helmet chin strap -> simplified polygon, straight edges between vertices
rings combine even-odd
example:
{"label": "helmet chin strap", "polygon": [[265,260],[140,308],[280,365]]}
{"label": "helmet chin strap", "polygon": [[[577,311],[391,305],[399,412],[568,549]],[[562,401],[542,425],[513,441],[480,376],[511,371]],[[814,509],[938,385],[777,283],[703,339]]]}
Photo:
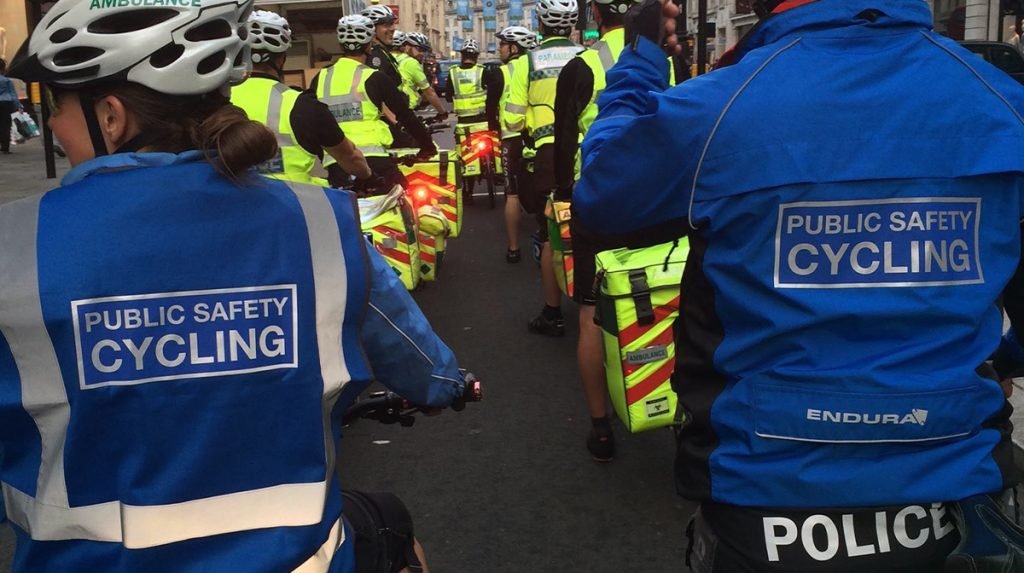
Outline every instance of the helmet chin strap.
{"label": "helmet chin strap", "polygon": [[107,148],[99,123],[95,110],[96,99],[90,94],[79,92],[79,100],[92,144],[93,146],[95,157],[101,157],[109,154]]}

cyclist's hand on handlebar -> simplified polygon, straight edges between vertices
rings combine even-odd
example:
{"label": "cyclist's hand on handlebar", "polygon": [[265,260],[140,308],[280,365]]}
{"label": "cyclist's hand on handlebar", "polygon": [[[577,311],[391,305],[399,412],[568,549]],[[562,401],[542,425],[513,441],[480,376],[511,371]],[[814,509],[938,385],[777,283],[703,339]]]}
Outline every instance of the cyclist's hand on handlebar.
{"label": "cyclist's hand on handlebar", "polygon": [[428,148],[428,146],[421,147],[416,156],[417,159],[423,161],[428,160],[433,157],[437,154],[437,150],[436,145],[432,144]]}
{"label": "cyclist's hand on handlebar", "polygon": [[385,179],[379,175],[372,173],[370,177],[355,180],[352,186],[352,190],[359,196],[365,196],[370,195],[385,185]]}

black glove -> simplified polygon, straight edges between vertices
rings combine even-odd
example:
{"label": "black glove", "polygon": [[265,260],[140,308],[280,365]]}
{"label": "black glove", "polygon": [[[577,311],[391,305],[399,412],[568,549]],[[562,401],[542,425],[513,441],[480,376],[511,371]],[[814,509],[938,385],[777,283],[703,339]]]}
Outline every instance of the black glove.
{"label": "black glove", "polygon": [[646,38],[658,46],[662,46],[664,38],[663,6],[659,0],[644,0],[629,9],[624,17],[626,43],[636,49],[637,44],[640,37]]}
{"label": "black glove", "polygon": [[355,180],[352,185],[352,190],[359,196],[366,196],[374,194],[378,190],[382,188],[385,184],[385,179],[379,175],[375,174],[372,174],[368,177]]}
{"label": "black glove", "polygon": [[447,112],[438,112],[434,117],[432,123],[442,123],[448,119],[449,115]]}
{"label": "black glove", "polygon": [[424,161],[429,160],[437,154],[437,148],[432,142],[429,146],[425,146],[421,147],[416,156],[417,160]]}
{"label": "black glove", "polygon": [[525,129],[521,132],[521,136],[524,146],[524,147],[531,148],[535,148],[535,142]]}

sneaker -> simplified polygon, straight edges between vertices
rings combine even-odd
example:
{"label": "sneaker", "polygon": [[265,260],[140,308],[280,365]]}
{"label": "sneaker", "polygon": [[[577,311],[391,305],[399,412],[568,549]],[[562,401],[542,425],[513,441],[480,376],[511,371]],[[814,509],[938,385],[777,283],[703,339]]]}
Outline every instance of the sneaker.
{"label": "sneaker", "polygon": [[506,251],[506,256],[505,258],[507,263],[512,264],[519,263],[521,259],[520,249],[516,249],[514,250],[510,249]]}
{"label": "sneaker", "polygon": [[612,429],[609,427],[592,426],[586,440],[586,445],[594,462],[605,463],[612,461],[614,457],[614,435]]}
{"label": "sneaker", "polygon": [[547,319],[542,312],[527,324],[529,333],[539,334],[552,337],[562,337],[565,333],[565,326],[564,317],[559,317],[553,320]]}

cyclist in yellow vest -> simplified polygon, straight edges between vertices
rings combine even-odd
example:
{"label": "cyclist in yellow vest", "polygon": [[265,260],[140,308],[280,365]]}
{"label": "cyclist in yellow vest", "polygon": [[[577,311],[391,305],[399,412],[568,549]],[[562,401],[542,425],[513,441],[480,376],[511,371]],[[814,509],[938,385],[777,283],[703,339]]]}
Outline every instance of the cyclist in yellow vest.
{"label": "cyclist in yellow vest", "polygon": [[561,294],[556,280],[543,210],[545,198],[556,187],[554,164],[554,111],[556,87],[560,70],[583,49],[567,39],[578,19],[578,5],[576,0],[538,0],[536,10],[544,40],[526,58],[527,66],[517,66],[511,80],[510,94],[504,108],[504,122],[508,131],[523,131],[527,137],[526,144],[532,144],[536,151],[533,176],[529,184],[520,186],[519,195],[522,206],[528,212],[537,216],[542,244],[541,266],[544,301],[542,312],[528,323],[528,332],[557,337],[564,336],[565,326],[561,311]]}
{"label": "cyclist in yellow vest", "polygon": [[528,65],[522,56],[537,45],[536,34],[523,26],[509,26],[497,34],[499,56],[503,64],[499,69],[501,74],[488,83],[486,108],[491,129],[501,132],[502,154],[506,180],[505,192],[506,198],[504,215],[508,244],[505,261],[512,264],[520,262],[521,258],[519,243],[519,225],[521,217],[521,205],[518,194],[519,187],[524,165],[522,157],[523,141],[520,132],[510,131],[502,125],[501,116],[511,90],[511,81],[516,67]]}
{"label": "cyclist in yellow vest", "polygon": [[410,98],[409,108],[415,109],[420,105],[421,101],[425,101],[435,109],[437,121],[447,119],[448,114],[438,96],[428,80],[422,62],[425,56],[431,52],[431,47],[427,38],[423,33],[413,32],[404,35],[403,50],[402,56],[398,60],[400,73],[402,77],[403,90]]}
{"label": "cyclist in yellow vest", "polygon": [[277,136],[279,150],[275,157],[256,168],[264,175],[275,178],[308,183],[314,182],[311,172],[326,152],[348,172],[365,181],[373,175],[363,155],[334,122],[329,110],[310,93],[294,90],[280,81],[287,50],[291,45],[291,29],[286,19],[270,11],[253,11],[248,20],[248,42],[251,49],[252,73],[245,82],[231,89],[231,102],[244,110],[251,120],[262,122]]}
{"label": "cyclist in yellow vest", "polygon": [[[393,111],[399,123],[419,144],[418,158],[425,160],[435,155],[437,151],[429,132],[408,106],[408,101],[391,78],[365,65],[374,31],[373,22],[362,15],[344,16],[338,23],[338,39],[343,51],[342,56],[332,65],[322,70],[313,80],[310,89],[330,110],[336,122],[362,152],[373,171],[384,179],[385,186],[380,192],[396,184],[405,186],[407,181],[387,151],[393,140],[390,128],[382,116],[385,105]],[[336,180],[344,180],[349,176],[337,163],[325,161],[330,182],[333,186]]]}
{"label": "cyclist in yellow vest", "polygon": [[395,58],[390,51],[392,47],[398,19],[387,5],[380,4],[370,6],[362,11],[361,15],[370,19],[374,26],[374,33],[366,64],[385,73],[397,83],[401,84],[401,78]]}
{"label": "cyclist in yellow vest", "polygon": [[[467,39],[460,53],[461,65],[450,68],[448,78],[447,100],[453,102],[453,110],[457,116],[456,135],[461,132],[460,127],[466,127],[487,122],[486,107],[488,77],[491,76],[483,65],[478,64],[479,47],[475,39]],[[472,189],[478,176],[466,177],[463,191],[467,205],[473,203]],[[472,131],[479,131],[484,128],[472,128]]]}

